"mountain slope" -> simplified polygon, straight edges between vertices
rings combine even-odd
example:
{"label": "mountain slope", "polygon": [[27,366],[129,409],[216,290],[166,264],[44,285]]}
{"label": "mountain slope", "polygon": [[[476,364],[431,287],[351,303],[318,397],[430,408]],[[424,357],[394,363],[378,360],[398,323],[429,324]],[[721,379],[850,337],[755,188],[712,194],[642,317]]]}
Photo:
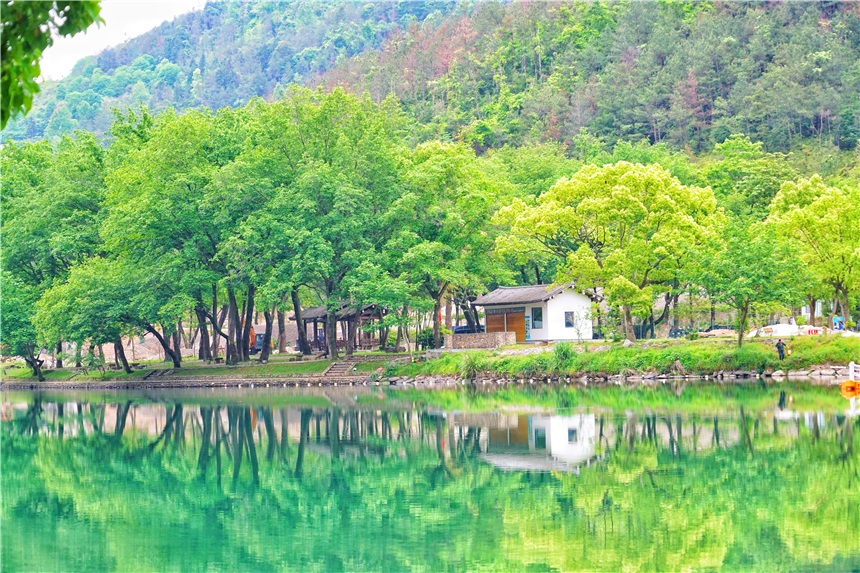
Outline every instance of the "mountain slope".
{"label": "mountain slope", "polygon": [[35,139],[63,134],[77,128],[102,133],[109,128],[112,117],[111,108],[142,104],[157,110],[172,106],[179,108],[205,106],[215,109],[243,104],[254,97],[271,97],[277,86],[314,77],[341,59],[352,57],[370,48],[381,48],[389,32],[414,20],[422,21],[430,14],[438,16],[453,9],[453,2],[231,2],[208,3],[203,9],[183,15],[125,43],[78,62],[70,76],[58,82],[46,82],[28,117],[10,124],[3,133],[4,139]]}
{"label": "mountain slope", "polygon": [[320,82],[327,87],[340,84],[381,97],[394,92],[422,125],[422,138],[459,137],[484,147],[548,140],[563,141],[570,147],[583,126],[609,143],[646,137],[652,142],[666,142],[701,153],[733,133],[745,133],[772,151],[791,151],[803,138],[813,138],[819,146],[830,144],[852,150],[860,137],[860,3],[723,3],[701,2],[561,3],[523,2],[506,4],[485,3],[469,15],[451,14],[441,27],[412,22],[403,34],[394,33],[380,50],[373,49],[339,63],[323,73]]}

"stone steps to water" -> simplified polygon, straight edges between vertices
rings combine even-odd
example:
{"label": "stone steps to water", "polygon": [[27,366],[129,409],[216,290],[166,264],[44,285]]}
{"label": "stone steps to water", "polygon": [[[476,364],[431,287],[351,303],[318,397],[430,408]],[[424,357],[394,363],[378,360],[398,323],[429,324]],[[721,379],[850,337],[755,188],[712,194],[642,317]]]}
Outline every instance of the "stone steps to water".
{"label": "stone steps to water", "polygon": [[351,361],[348,360],[344,361],[337,361],[333,363],[323,372],[324,376],[342,376],[350,374],[357,363],[356,361]]}

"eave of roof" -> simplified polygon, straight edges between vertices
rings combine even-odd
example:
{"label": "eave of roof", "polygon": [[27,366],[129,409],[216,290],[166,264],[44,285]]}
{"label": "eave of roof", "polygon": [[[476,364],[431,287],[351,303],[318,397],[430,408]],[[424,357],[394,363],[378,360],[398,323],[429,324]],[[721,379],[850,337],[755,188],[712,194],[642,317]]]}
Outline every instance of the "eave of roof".
{"label": "eave of roof", "polygon": [[493,291],[477,298],[472,304],[478,306],[490,306],[514,304],[525,304],[548,301],[557,295],[572,287],[572,283],[560,285],[554,288],[550,288],[551,285],[535,285],[511,287],[500,287]]}

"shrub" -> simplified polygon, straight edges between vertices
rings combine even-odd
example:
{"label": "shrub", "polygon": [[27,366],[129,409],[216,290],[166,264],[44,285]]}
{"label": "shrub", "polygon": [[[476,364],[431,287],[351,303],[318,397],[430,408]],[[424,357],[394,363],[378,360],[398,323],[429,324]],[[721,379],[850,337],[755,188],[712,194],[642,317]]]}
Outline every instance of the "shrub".
{"label": "shrub", "polygon": [[466,352],[461,355],[458,366],[458,372],[462,378],[469,379],[475,379],[479,373],[485,371],[487,366],[486,358],[479,352]]}
{"label": "shrub", "polygon": [[553,368],[556,372],[561,373],[567,371],[575,358],[576,354],[573,344],[570,342],[560,342],[555,345],[553,349],[553,355],[554,361]]}

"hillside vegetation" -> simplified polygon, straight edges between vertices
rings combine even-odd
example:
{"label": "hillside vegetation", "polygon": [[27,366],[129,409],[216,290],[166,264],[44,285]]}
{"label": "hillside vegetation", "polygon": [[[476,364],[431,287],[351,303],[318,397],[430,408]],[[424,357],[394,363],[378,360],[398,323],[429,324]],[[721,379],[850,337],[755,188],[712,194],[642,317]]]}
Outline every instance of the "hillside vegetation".
{"label": "hillside vegetation", "polygon": [[579,137],[583,128],[611,147],[619,140],[665,142],[695,153],[706,153],[733,133],[743,133],[770,151],[794,151],[803,172],[844,176],[852,170],[853,157],[833,152],[854,150],[860,131],[860,10],[855,3],[569,2],[458,3],[428,2],[372,3],[213,3],[78,64],[69,78],[46,85],[31,114],[5,131],[4,138],[27,139],[60,135],[78,127],[103,134],[110,127],[111,108],[142,104],[152,109],[239,106],[254,97],[277,98],[290,81],[369,92],[377,103],[392,93],[415,120],[413,140],[463,139],[478,149],[551,141],[563,143],[570,154],[587,157],[595,149]]}
{"label": "hillside vegetation", "polygon": [[438,15],[450,10],[454,3],[429,1],[409,2],[209,2],[203,9],[185,14],[146,33],[77,63],[69,77],[57,82],[47,82],[28,116],[9,125],[3,133],[4,139],[35,139],[59,136],[78,128],[105,135],[112,123],[112,110],[143,105],[151,109],[208,107],[214,110],[226,106],[237,107],[256,97],[272,99],[277,86],[313,78],[336,63],[371,48],[381,48],[388,34],[416,19],[422,21],[430,13]]}

